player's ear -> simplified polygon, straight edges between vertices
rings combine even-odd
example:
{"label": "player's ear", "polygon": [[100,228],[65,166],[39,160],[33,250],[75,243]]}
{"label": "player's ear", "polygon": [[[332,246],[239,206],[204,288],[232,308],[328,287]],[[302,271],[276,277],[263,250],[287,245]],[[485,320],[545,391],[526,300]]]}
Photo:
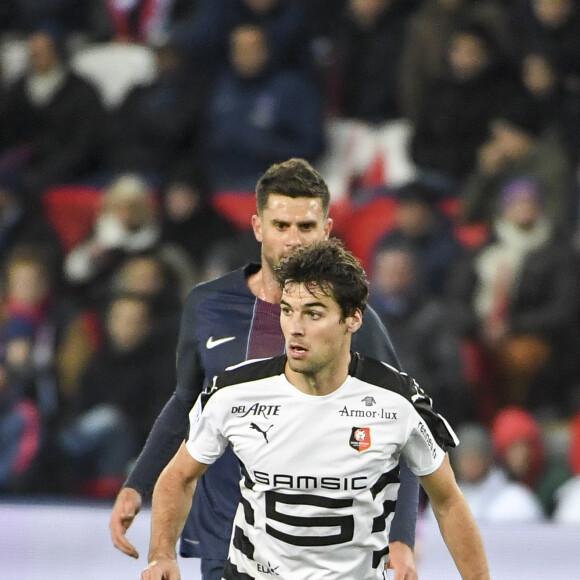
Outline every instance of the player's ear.
{"label": "player's ear", "polygon": [[261,243],[263,241],[262,228],[261,220],[259,216],[257,215],[253,215],[251,220],[252,226],[256,240]]}
{"label": "player's ear", "polygon": [[329,239],[331,230],[332,230],[333,224],[333,219],[331,218],[327,218],[325,223],[324,230],[324,239]]}
{"label": "player's ear", "polygon": [[354,334],[360,327],[362,323],[362,313],[358,308],[354,314],[346,318],[346,324],[347,332]]}

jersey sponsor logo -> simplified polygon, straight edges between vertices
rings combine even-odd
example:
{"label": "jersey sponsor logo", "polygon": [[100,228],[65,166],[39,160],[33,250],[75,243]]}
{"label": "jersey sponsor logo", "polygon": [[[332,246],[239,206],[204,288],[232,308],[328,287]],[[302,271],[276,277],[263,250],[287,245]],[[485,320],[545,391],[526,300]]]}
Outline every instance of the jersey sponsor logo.
{"label": "jersey sponsor logo", "polygon": [[249,415],[256,416],[260,416],[264,418],[267,418],[271,416],[278,416],[280,411],[281,405],[266,405],[259,403],[255,403],[248,407],[244,405],[236,406],[231,407],[231,413],[243,418]]}
{"label": "jersey sponsor logo", "polygon": [[279,576],[278,572],[277,571],[279,567],[280,566],[275,566],[268,561],[267,565],[257,562],[257,571],[267,575],[272,575]]}
{"label": "jersey sponsor logo", "polygon": [[388,410],[383,408],[379,410],[350,409],[346,406],[345,406],[337,412],[339,415],[345,417],[370,418],[375,419],[393,420],[397,420],[398,412]]}
{"label": "jersey sponsor logo", "polygon": [[353,427],[352,430],[350,439],[349,444],[351,447],[359,452],[362,452],[370,448],[371,444],[371,435],[370,428],[366,427],[361,428],[359,427]]}
{"label": "jersey sponsor logo", "polygon": [[265,431],[255,423],[252,422],[250,425],[250,429],[253,429],[257,431],[263,435],[266,442],[266,443],[270,443],[269,442],[267,435],[268,431],[273,427],[272,423]]}
{"label": "jersey sponsor logo", "polygon": [[372,406],[377,403],[376,402],[373,396],[367,396],[360,400],[365,403],[365,406]]}
{"label": "jersey sponsor logo", "polygon": [[226,337],[218,339],[214,339],[211,335],[207,340],[206,344],[206,348],[209,350],[228,342],[233,341],[236,337],[234,336]]}
{"label": "jersey sponsor logo", "polygon": [[322,489],[339,491],[358,490],[366,489],[367,485],[367,476],[341,477],[310,475],[303,475],[283,474],[277,473],[273,474],[266,472],[254,470],[253,475],[255,482],[261,484],[277,488],[284,488],[296,490],[307,490]]}

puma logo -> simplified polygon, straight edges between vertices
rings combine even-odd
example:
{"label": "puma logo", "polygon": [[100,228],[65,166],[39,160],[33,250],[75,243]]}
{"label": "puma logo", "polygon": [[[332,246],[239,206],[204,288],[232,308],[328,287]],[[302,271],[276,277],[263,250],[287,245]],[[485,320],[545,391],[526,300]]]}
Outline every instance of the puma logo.
{"label": "puma logo", "polygon": [[250,425],[250,428],[255,430],[259,432],[264,436],[266,443],[270,443],[269,442],[267,435],[268,431],[273,427],[273,424],[269,426],[266,430],[267,431],[262,430],[259,426],[252,422]]}

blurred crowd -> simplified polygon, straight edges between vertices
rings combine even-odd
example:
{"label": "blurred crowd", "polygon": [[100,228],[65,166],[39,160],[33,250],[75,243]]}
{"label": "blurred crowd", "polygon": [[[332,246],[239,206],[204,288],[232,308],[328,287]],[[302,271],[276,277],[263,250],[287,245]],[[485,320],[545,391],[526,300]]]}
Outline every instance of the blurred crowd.
{"label": "blurred crowd", "polygon": [[[458,432],[462,444],[451,457],[472,511],[482,521],[580,521],[580,134],[580,5],[574,0],[5,0],[0,7],[0,490],[1,494],[56,494],[113,498],[175,383],[175,349],[183,302],[192,286],[261,257],[250,227],[216,202],[226,194],[245,204],[261,174],[273,163],[299,156],[315,165],[329,153],[328,123],[342,119],[375,130],[403,120],[410,129],[404,152],[414,172],[403,184],[351,174],[347,193],[330,205],[336,234],[348,244],[374,233],[363,260],[371,286],[370,302],[387,327],[403,367],[433,396],[436,407]],[[113,67],[92,76],[83,66],[106,49],[132,51],[139,57],[123,74]],[[104,88],[111,79],[125,87],[113,100]],[[17,48],[25,57],[15,66]]]}

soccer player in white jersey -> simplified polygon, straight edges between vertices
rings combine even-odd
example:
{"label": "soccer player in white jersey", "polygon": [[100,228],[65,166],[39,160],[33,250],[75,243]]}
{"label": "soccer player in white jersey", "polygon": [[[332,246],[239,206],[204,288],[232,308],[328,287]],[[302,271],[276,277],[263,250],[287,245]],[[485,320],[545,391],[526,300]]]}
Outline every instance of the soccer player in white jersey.
{"label": "soccer player in white jersey", "polygon": [[190,435],[160,476],[153,495],[152,527],[148,567],[142,572],[141,580],[179,580],[180,574],[174,549],[190,506],[196,481],[230,444],[242,467],[240,485],[242,496],[235,518],[228,560],[223,576],[225,580],[270,579],[275,576],[288,580],[344,579],[374,580],[383,578],[388,560],[388,535],[398,488],[398,461],[402,455],[428,494],[445,541],[463,579],[490,579],[485,552],[477,526],[457,485],[445,450],[459,442],[446,421],[432,409],[431,400],[412,378],[375,359],[363,357],[350,349],[352,335],[359,329],[369,290],[364,272],[357,260],[337,240],[326,240],[300,248],[275,268],[282,288],[281,323],[286,343],[286,355],[244,363],[217,376],[209,389],[200,396],[190,415]]}

